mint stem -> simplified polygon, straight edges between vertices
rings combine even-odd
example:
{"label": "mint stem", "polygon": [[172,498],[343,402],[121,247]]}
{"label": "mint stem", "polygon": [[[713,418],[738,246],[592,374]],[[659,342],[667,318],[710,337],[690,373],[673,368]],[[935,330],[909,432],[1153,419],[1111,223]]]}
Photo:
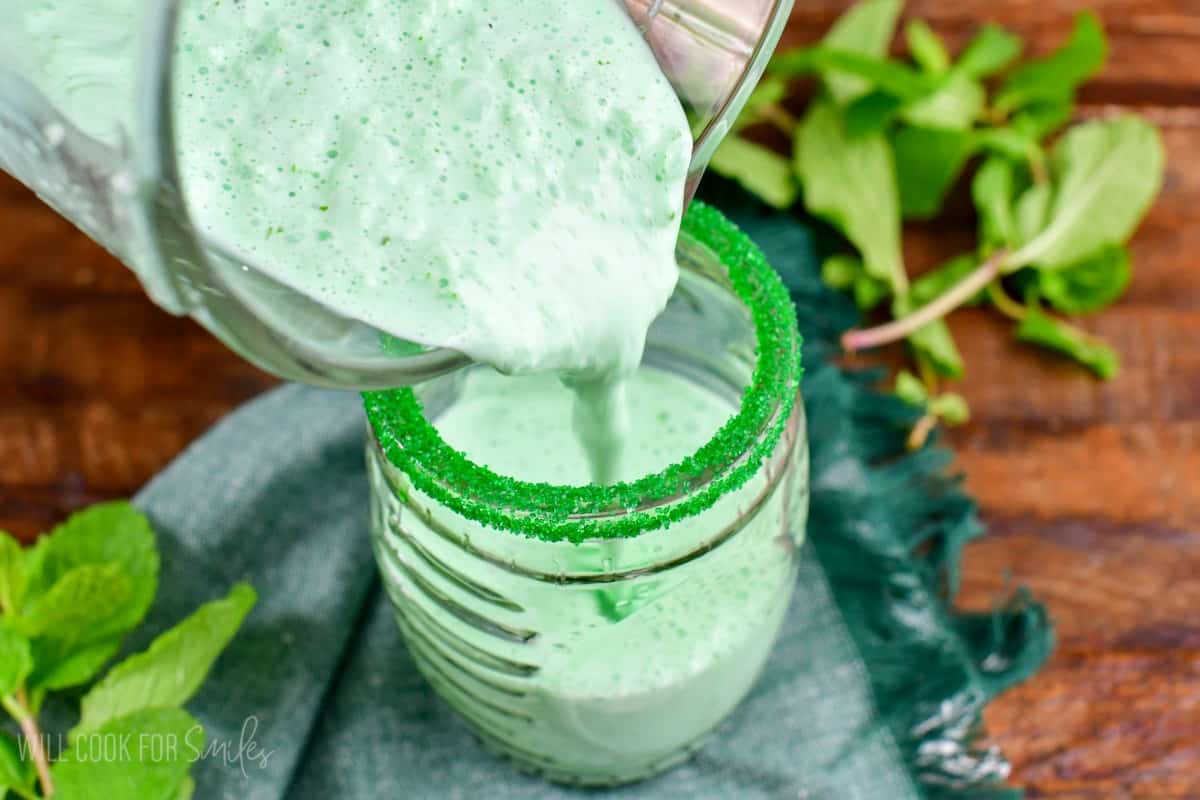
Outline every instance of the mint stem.
{"label": "mint stem", "polygon": [[27,696],[23,685],[14,694],[21,713],[18,718],[18,723],[30,749],[30,753],[35,765],[44,798],[52,798],[55,792],[55,788],[50,774],[48,757],[44,748],[41,733],[36,718],[30,710]]}
{"label": "mint stem", "polygon": [[929,413],[921,418],[914,427],[907,440],[906,446],[911,451],[917,451],[924,447],[930,436],[936,428],[938,424],[938,419],[936,415]]}
{"label": "mint stem", "polygon": [[1004,289],[999,280],[997,280],[988,285],[987,291],[989,299],[1000,312],[1011,319],[1018,322],[1022,321],[1028,314],[1027,309],[1011,298]]}
{"label": "mint stem", "polygon": [[1035,184],[1039,185],[1043,185],[1049,182],[1049,176],[1043,153],[1039,149],[1037,153],[1030,159],[1029,164],[1032,178]]}
{"label": "mint stem", "polygon": [[942,318],[969,300],[983,290],[999,276],[1008,256],[1008,251],[1002,250],[996,252],[974,272],[931,302],[906,316],[887,324],[866,330],[851,330],[842,337],[843,348],[848,352],[854,352],[904,340],[925,326]]}
{"label": "mint stem", "polygon": [[759,118],[775,127],[789,137],[794,136],[799,123],[796,117],[791,114],[778,104],[769,104],[757,110]]}
{"label": "mint stem", "polygon": [[916,351],[914,357],[921,380],[925,386],[929,397],[933,397],[939,393],[939,377],[930,359],[924,352]]}

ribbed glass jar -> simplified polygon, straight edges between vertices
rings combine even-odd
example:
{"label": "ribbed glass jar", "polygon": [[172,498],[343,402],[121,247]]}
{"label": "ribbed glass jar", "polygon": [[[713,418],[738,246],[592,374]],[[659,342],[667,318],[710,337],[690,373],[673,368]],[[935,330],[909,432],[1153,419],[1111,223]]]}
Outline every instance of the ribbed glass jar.
{"label": "ribbed glass jar", "polygon": [[700,452],[661,473],[614,487],[562,487],[528,484],[497,475],[454,452],[436,433],[437,418],[456,404],[466,373],[446,376],[417,389],[366,395],[372,435],[367,458],[372,490],[372,538],[379,566],[411,654],[434,689],[462,715],[489,748],[554,781],[587,785],[611,785],[645,778],[686,758],[748,693],[771,650],[791,597],[808,500],[807,454],[802,407],[798,400],[799,339],[787,294],[756,248],[714,211],[699,205],[689,213],[678,253],[684,277],[669,307],[649,334],[645,366],[673,373],[728,401],[731,419]]}

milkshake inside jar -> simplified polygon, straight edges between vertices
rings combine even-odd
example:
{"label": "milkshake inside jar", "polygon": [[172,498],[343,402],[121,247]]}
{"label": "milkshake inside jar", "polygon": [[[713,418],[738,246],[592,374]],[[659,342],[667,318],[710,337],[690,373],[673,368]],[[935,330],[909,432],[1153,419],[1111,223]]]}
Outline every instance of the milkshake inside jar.
{"label": "milkshake inside jar", "polygon": [[508,379],[480,366],[412,389],[364,395],[371,431],[367,456],[372,488],[372,539],[383,578],[410,652],[433,688],[463,716],[487,747],[554,781],[585,785],[612,785],[649,777],[693,753],[749,691],[771,650],[790,601],[807,510],[808,464],[802,405],[799,400],[800,340],[788,294],[757,248],[716,211],[696,203],[685,218],[678,251],[682,280],[666,311],[651,328],[643,364],[627,385],[632,429],[617,485],[588,485],[588,460],[571,431],[571,394],[550,375]]}

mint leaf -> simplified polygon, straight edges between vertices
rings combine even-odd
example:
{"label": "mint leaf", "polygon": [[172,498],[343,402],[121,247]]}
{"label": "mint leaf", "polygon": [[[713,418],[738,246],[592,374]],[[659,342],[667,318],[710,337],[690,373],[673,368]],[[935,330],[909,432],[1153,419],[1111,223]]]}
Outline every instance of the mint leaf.
{"label": "mint leaf", "polygon": [[904,105],[903,101],[888,93],[880,91],[872,91],[856,100],[846,107],[844,114],[844,124],[847,135],[851,138],[858,138],[885,131]]}
{"label": "mint leaf", "polygon": [[1067,314],[1077,315],[1095,312],[1109,305],[1123,294],[1131,280],[1131,256],[1126,248],[1119,246],[1111,246],[1075,264],[1061,269],[1038,271],[1038,284],[1041,296],[1054,307]]}
{"label": "mint leaf", "polygon": [[936,216],[941,209],[946,196],[960,175],[972,151],[972,137],[967,132],[907,126],[902,126],[892,134],[890,141],[895,157],[901,209],[905,219],[927,219]]}
{"label": "mint leaf", "polygon": [[1032,137],[1014,127],[1000,127],[979,130],[974,133],[974,140],[976,147],[1003,156],[1020,163],[1043,163],[1044,155],[1038,137]]}
{"label": "mint leaf", "polygon": [[[919,308],[931,302],[956,285],[976,270],[979,265],[979,258],[974,253],[964,253],[947,261],[913,281],[908,295],[914,308]],[[966,305],[978,304],[983,295],[966,303]]]}
{"label": "mint leaf", "polygon": [[874,89],[881,90],[905,101],[918,101],[930,95],[940,84],[917,71],[903,64],[880,57],[874,57],[823,46],[817,46],[810,48],[796,50],[778,59],[773,68],[781,75],[821,74],[827,82],[831,79],[852,77],[863,81],[867,90],[856,95],[850,103]]}
{"label": "mint leaf", "polygon": [[805,202],[809,212],[835,226],[861,253],[868,273],[896,291],[906,288],[907,282],[901,251],[899,201],[891,149],[881,134],[852,140],[846,135],[836,108],[828,100],[813,101],[797,134],[796,151],[796,168],[804,186]]}
{"label": "mint leaf", "polygon": [[0,696],[11,695],[24,681],[32,669],[33,663],[28,639],[6,625],[0,625]]}
{"label": "mint leaf", "polygon": [[121,642],[119,637],[81,646],[71,641],[47,637],[33,640],[34,668],[29,680],[32,689],[57,690],[82,685],[90,681],[119,650]]}
{"label": "mint leaf", "polygon": [[[195,719],[180,709],[157,708],[142,710],[110,721],[92,732],[105,746],[81,746],[76,737],[74,747],[68,749],[52,767],[51,772],[57,791],[56,796],[68,800],[178,800],[187,782],[191,765],[204,751],[204,730]],[[115,757],[97,758],[93,753],[99,751]]]}
{"label": "mint leaf", "polygon": [[71,739],[95,730],[122,716],[145,709],[178,707],[187,702],[203,682],[215,660],[233,637],[256,600],[255,591],[246,584],[237,584],[226,598],[207,603],[178,625],[157,637],[145,652],[132,656],[112,669],[82,700],[81,720],[71,733]]}
{"label": "mint leaf", "polygon": [[1045,229],[1053,195],[1052,187],[1048,184],[1035,184],[1028,187],[1021,195],[1016,204],[1015,215],[1017,230],[1016,244],[1025,244],[1032,241]]}
{"label": "mint leaf", "polygon": [[876,307],[891,294],[890,286],[872,277],[864,271],[856,278],[853,288],[853,296],[857,307],[862,311],[870,311]]}
{"label": "mint leaf", "polygon": [[992,156],[983,163],[976,173],[972,183],[972,197],[980,219],[981,237],[984,244],[993,248],[1010,247],[1018,241],[1018,228],[1013,209],[1015,197],[1015,177],[1012,163],[1004,158]]}
{"label": "mint leaf", "polygon": [[986,102],[986,92],[980,82],[960,73],[955,73],[945,80],[938,88],[905,107],[900,113],[901,118],[914,125],[935,128],[944,128],[959,131],[969,130],[981,116]]}
{"label": "mint leaf", "polygon": [[947,424],[953,426],[965,424],[970,419],[970,411],[967,402],[963,396],[955,393],[945,393],[931,399],[926,385],[906,370],[901,370],[897,376],[894,393],[897,397],[910,405],[923,409],[940,419]]}
{"label": "mint leaf", "polygon": [[[927,358],[939,374],[956,379],[962,378],[965,373],[963,362],[949,329],[944,320],[938,320],[924,326],[911,335],[908,340],[909,344],[915,352]],[[921,307],[909,297],[897,297],[893,302],[893,314],[898,319],[904,317]]]}
{"label": "mint leaf", "polygon": [[1068,266],[1105,247],[1126,242],[1148,210],[1161,187],[1165,168],[1165,152],[1157,129],[1137,117],[1124,117],[1111,120],[1086,123],[1073,128],[1058,141],[1053,154],[1053,169],[1056,185],[1047,225],[1012,258],[1008,267],[1010,271],[1031,264],[1044,268]]}
{"label": "mint leaf", "polygon": [[1119,357],[1110,347],[1100,340],[1080,330],[1047,315],[1036,308],[1030,308],[1014,333],[1018,340],[1044,347],[1076,360],[1104,379],[1113,379],[1119,373]]}
{"label": "mint leaf", "polygon": [[[898,18],[903,5],[903,0],[862,0],[839,18],[823,40],[824,45],[829,48],[879,58],[884,57],[894,36]],[[870,91],[872,83],[854,75],[830,74],[824,76],[824,82],[830,94],[839,106],[844,106]]]}
{"label": "mint leaf", "polygon": [[1012,128],[1029,139],[1038,142],[1059,130],[1070,121],[1074,113],[1074,101],[1072,96],[1068,98],[1031,104],[1012,117]]}
{"label": "mint leaf", "polygon": [[826,285],[836,290],[851,290],[857,306],[864,311],[871,310],[890,294],[890,287],[867,274],[865,267],[860,258],[844,255],[833,255],[822,264],[822,278]]}
{"label": "mint leaf", "polygon": [[185,779],[177,795],[176,794],[175,800],[191,800],[195,790],[195,781],[189,774]]}
{"label": "mint leaf", "polygon": [[925,408],[929,401],[928,391],[923,382],[906,370],[901,370],[896,377],[894,393],[903,401],[916,407]]}
{"label": "mint leaf", "polygon": [[944,320],[938,320],[923,327],[909,337],[908,342],[915,352],[928,358],[936,371],[941,375],[954,379],[962,379],[965,374],[965,367],[950,330]]}
{"label": "mint leaf", "polygon": [[989,77],[1003,70],[1019,57],[1023,49],[1023,42],[1016,36],[993,23],[984,26],[969,44],[956,65],[956,69],[973,78],[978,79]]}
{"label": "mint leaf", "polygon": [[786,209],[796,202],[799,192],[799,188],[788,160],[767,148],[737,136],[730,136],[725,139],[715,152],[709,166],[715,172],[736,181],[744,188],[775,208]]}
{"label": "mint leaf", "polygon": [[111,629],[113,618],[126,612],[133,592],[132,583],[120,567],[114,564],[80,566],[66,573],[45,593],[32,600],[19,622],[24,632],[31,636],[35,667],[29,679],[31,688],[44,690],[59,689],[82,684],[90,680],[118,649],[123,634],[119,632],[97,637],[95,631]]}
{"label": "mint leaf", "polygon": [[11,534],[0,530],[0,612],[10,614],[20,609],[23,602],[27,578],[24,553],[18,541]]}
{"label": "mint leaf", "polygon": [[787,81],[778,76],[768,76],[763,78],[748,99],[744,108],[738,119],[734,124],[731,132],[735,133],[762,121],[760,114],[767,107],[780,103],[785,99],[787,92]]}
{"label": "mint leaf", "polygon": [[846,290],[852,288],[856,280],[865,270],[861,260],[851,256],[838,254],[829,257],[823,262],[821,273],[823,282],[829,287],[836,290]]}
{"label": "mint leaf", "polygon": [[945,393],[936,398],[931,402],[928,410],[948,425],[955,426],[966,424],[970,419],[970,411],[968,403],[962,395],[955,393]]}
{"label": "mint leaf", "polygon": [[33,787],[21,758],[21,753],[18,743],[8,733],[0,733],[0,798],[7,797],[6,790],[16,787],[24,788],[31,794]]}
{"label": "mint leaf", "polygon": [[50,634],[59,639],[71,641],[87,640],[93,630],[107,623],[128,604],[132,594],[132,583],[120,567],[114,564],[79,566],[62,575],[45,594],[32,601],[19,623],[23,632],[30,637]]}
{"label": "mint leaf", "polygon": [[935,74],[942,74],[950,68],[950,58],[942,39],[922,20],[913,20],[906,26],[906,37],[910,53],[915,61],[928,73]]}
{"label": "mint leaf", "polygon": [[152,530],[144,515],[125,501],[97,505],[73,515],[40,542],[34,557],[38,565],[31,573],[26,602],[47,591],[65,574],[78,567],[89,565],[118,565],[130,581],[130,596],[121,609],[107,620],[87,632],[86,640],[93,641],[128,632],[140,622],[152,602],[157,586],[159,559]]}
{"label": "mint leaf", "polygon": [[1032,61],[1013,72],[1002,85],[996,97],[995,105],[998,110],[1007,113],[1037,102],[1061,103],[1073,97],[1076,88],[1101,70],[1107,57],[1107,42],[1098,18],[1091,12],[1083,12],[1077,17],[1072,35],[1063,47],[1049,56]]}

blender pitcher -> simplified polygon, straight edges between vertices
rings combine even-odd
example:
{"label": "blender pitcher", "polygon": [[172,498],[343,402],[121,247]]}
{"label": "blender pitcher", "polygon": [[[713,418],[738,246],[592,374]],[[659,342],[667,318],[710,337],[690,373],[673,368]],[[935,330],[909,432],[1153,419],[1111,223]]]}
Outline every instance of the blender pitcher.
{"label": "blender pitcher", "polygon": [[[172,68],[177,20],[183,0],[144,0],[136,99],[122,98],[136,108],[131,130],[115,131],[107,142],[78,128],[70,107],[56,107],[38,88],[38,75],[22,67],[19,40],[0,44],[0,167],[36,192],[47,203],[131,268],[155,303],[174,315],[190,315],[244,358],[279,377],[324,386],[365,391],[414,384],[465,366],[469,359],[459,352],[398,341],[367,325],[337,313],[268,276],[232,244],[214,240],[193,227],[179,176],[172,109]],[[760,78],[785,26],[793,0],[624,0],[627,9],[647,39],[688,114],[696,144],[686,191],[689,202],[710,159]]]}

